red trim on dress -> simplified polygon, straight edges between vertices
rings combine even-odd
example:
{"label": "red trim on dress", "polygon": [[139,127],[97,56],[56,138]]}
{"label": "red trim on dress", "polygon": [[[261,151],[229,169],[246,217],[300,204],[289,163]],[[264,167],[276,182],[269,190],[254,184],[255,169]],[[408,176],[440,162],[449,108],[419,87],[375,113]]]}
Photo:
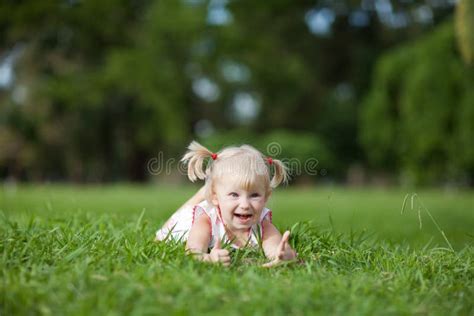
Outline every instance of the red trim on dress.
{"label": "red trim on dress", "polygon": [[[216,225],[217,237],[215,237],[220,239],[219,233],[218,235],[219,229],[217,227],[219,222],[221,222],[224,227],[224,234],[226,234],[224,222],[222,218],[221,210],[219,205],[215,208],[217,208],[217,212]],[[212,227],[211,230],[212,232]]]}
{"label": "red trim on dress", "polygon": [[[194,224],[195,218],[196,209],[197,207],[202,208],[198,205],[195,205],[193,208],[193,216],[192,225]],[[206,215],[209,219],[211,223],[212,221],[210,217],[207,213],[207,212],[204,211],[204,208],[203,211],[204,215]],[[211,224],[211,230],[212,228],[212,222]]]}
{"label": "red trim on dress", "polygon": [[195,205],[193,208],[192,224],[193,226],[195,219],[195,215],[196,209],[198,206],[199,205]]}
{"label": "red trim on dress", "polygon": [[[268,218],[272,224],[272,212],[269,208],[269,210],[265,216],[264,219],[267,217],[270,217]],[[264,230],[263,219],[261,223],[262,236],[261,237],[263,241],[264,235]]]}

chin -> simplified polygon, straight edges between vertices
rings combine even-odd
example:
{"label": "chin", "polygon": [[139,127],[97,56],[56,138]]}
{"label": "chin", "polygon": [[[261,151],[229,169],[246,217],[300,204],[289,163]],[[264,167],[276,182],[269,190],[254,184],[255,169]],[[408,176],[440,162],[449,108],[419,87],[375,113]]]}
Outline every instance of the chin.
{"label": "chin", "polygon": [[248,223],[244,223],[246,224],[240,223],[236,223],[232,226],[234,226],[234,228],[239,229],[248,229],[252,227],[255,223],[256,222],[250,222]]}

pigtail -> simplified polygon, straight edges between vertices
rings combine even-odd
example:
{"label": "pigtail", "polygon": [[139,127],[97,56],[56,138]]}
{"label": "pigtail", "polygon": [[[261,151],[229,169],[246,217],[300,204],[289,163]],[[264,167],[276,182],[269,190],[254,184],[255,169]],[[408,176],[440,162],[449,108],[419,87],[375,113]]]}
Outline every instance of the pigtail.
{"label": "pigtail", "polygon": [[206,177],[206,172],[204,169],[204,161],[206,158],[213,157],[214,154],[206,148],[197,142],[193,140],[189,146],[188,145],[188,150],[181,160],[182,162],[187,163],[188,167],[188,178],[193,182],[199,179],[204,180]]}
{"label": "pigtail", "polygon": [[274,166],[274,174],[272,179],[270,185],[272,188],[276,188],[279,184],[288,182],[289,178],[288,168],[286,166],[282,161],[276,159],[268,158],[268,160],[270,167]]}

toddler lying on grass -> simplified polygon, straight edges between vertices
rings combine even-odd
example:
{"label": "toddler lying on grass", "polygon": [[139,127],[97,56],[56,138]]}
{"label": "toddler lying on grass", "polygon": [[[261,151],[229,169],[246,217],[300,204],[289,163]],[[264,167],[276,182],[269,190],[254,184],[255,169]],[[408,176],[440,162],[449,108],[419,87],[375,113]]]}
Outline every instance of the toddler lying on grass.
{"label": "toddler lying on grass", "polygon": [[[290,234],[288,230],[282,236],[272,223],[272,213],[265,205],[271,195],[272,189],[287,181],[288,176],[287,171],[283,163],[277,159],[267,158],[254,148],[248,145],[237,147],[227,147],[217,153],[213,153],[206,148],[196,142],[192,142],[182,160],[188,164],[188,177],[193,182],[198,179],[205,180],[205,184],[192,198],[179,208],[156,234],[156,241],[165,241],[169,238],[186,240],[186,249],[202,261],[230,265],[230,251],[221,248],[221,242],[229,244],[234,248],[255,247],[261,242],[265,255],[271,260],[263,267],[275,266],[284,261],[296,259],[296,252],[287,244]],[[275,169],[271,178],[271,168]],[[209,160],[206,166],[205,160]]]}

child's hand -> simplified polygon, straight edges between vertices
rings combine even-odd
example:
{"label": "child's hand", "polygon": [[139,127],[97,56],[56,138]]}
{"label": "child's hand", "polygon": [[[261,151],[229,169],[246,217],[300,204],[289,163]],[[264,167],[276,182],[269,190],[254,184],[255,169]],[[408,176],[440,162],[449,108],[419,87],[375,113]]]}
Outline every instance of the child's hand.
{"label": "child's hand", "polygon": [[279,245],[278,246],[276,250],[274,259],[266,264],[262,265],[262,267],[267,267],[265,268],[272,267],[278,265],[284,261],[288,261],[292,260],[296,258],[296,252],[292,250],[288,243],[289,235],[290,237],[290,232],[286,231],[283,235]]}
{"label": "child's hand", "polygon": [[216,238],[216,242],[209,255],[209,257],[211,262],[221,263],[225,266],[229,266],[230,264],[230,255],[228,250],[224,249],[221,248],[221,242],[219,238]]}

